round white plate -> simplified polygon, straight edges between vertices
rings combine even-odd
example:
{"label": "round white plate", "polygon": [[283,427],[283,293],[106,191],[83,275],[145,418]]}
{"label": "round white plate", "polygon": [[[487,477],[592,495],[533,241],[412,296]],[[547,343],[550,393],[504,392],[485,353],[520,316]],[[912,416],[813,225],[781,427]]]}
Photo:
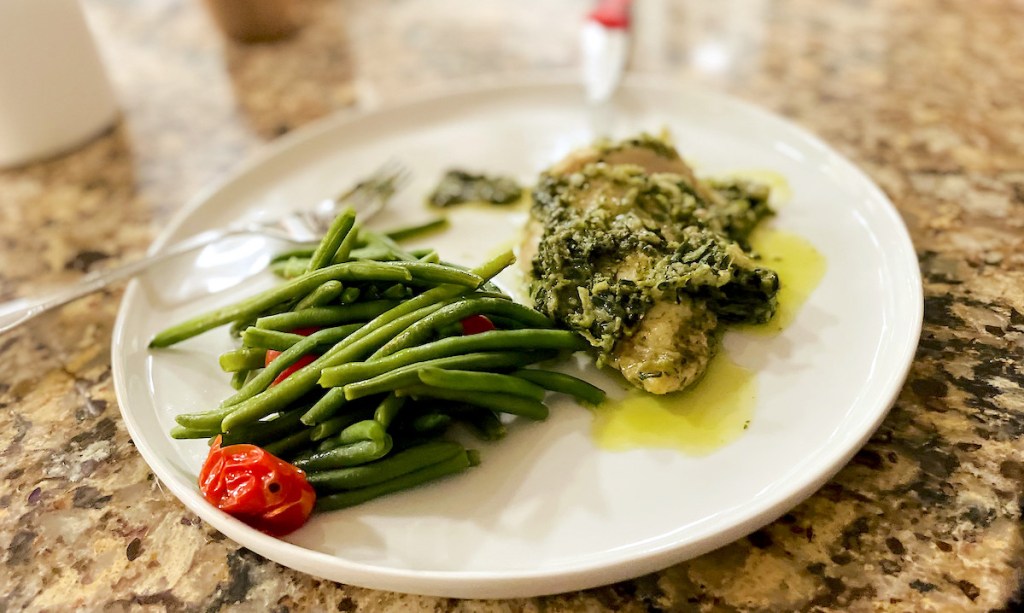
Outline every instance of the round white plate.
{"label": "round white plate", "polygon": [[[822,142],[788,122],[743,103],[699,88],[678,89],[632,80],[614,98],[614,136],[669,128],[681,152],[706,176],[741,169],[769,169],[787,177],[793,196],[772,223],[809,239],[828,260],[827,273],[795,321],[779,337],[727,337],[730,356],[757,371],[758,400],[750,427],[738,440],[707,455],[694,457],[667,450],[601,451],[590,438],[591,414],[570,402],[553,402],[551,419],[542,423],[515,423],[504,441],[482,447],[483,464],[459,477],[343,511],[319,515],[285,540],[267,537],[207,505],[197,491],[196,476],[207,449],[204,441],[174,441],[167,436],[176,413],[212,408],[231,391],[215,357],[232,345],[224,329],[212,331],[169,350],[148,351],[147,340],[163,327],[273,283],[269,272],[219,293],[264,264],[274,247],[259,239],[229,242],[166,266],[131,284],[124,297],[113,338],[114,380],[122,414],[139,451],[157,475],[185,505],[236,542],[287,566],[329,579],[372,588],[453,597],[522,597],[580,589],[642,575],[721,546],[771,521],[806,497],[840,469],[878,426],[901,387],[920,335],[922,296],[917,259],[903,223],[886,197],[864,174]],[[202,195],[170,225],[153,248],[243,218],[269,216],[328,197],[392,157],[414,169],[416,181],[395,200],[381,228],[430,215],[420,200],[445,169],[451,166],[512,174],[526,181],[572,148],[588,143],[593,136],[578,84],[544,81],[459,92],[365,114],[333,117],[282,139],[220,186]],[[447,258],[473,266],[512,242],[523,213],[459,212],[450,232],[428,239]]]}

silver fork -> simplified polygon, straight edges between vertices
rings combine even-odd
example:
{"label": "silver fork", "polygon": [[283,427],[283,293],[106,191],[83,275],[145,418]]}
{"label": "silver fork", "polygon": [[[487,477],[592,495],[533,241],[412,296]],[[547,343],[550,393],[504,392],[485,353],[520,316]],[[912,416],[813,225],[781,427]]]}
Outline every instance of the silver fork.
{"label": "silver fork", "polygon": [[392,160],[347,191],[332,199],[327,199],[309,208],[289,213],[277,219],[234,224],[224,228],[201,233],[164,248],[158,252],[116,267],[87,274],[74,284],[37,296],[13,300],[0,305],[0,335],[43,313],[104,288],[113,283],[133,277],[157,264],[232,236],[247,235],[260,235],[294,243],[304,243],[319,239],[344,206],[352,206],[361,221],[365,221],[381,211],[391,196],[410,179],[409,171]]}

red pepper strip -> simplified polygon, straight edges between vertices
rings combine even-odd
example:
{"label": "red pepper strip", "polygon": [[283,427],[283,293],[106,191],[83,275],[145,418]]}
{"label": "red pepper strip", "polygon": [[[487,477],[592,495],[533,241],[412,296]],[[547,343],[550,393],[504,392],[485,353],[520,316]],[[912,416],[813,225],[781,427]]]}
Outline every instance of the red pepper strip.
{"label": "red pepper strip", "polygon": [[240,444],[221,447],[221,437],[217,436],[199,474],[199,486],[204,498],[217,507],[255,528],[272,536],[283,536],[295,530],[305,523],[312,511],[316,496],[303,471],[254,445]]}
{"label": "red pepper strip", "polygon": [[497,329],[492,321],[484,315],[477,314],[468,317],[460,321],[463,335],[472,335]]}

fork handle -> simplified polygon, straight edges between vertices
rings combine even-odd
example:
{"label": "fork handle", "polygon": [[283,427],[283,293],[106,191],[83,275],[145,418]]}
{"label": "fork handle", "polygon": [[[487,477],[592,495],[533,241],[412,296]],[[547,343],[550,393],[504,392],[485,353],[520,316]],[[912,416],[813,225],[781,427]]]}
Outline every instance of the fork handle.
{"label": "fork handle", "polygon": [[95,292],[112,284],[135,276],[155,265],[175,257],[206,246],[228,236],[245,232],[240,229],[226,229],[204,232],[174,244],[158,253],[146,256],[111,268],[89,273],[73,284],[34,296],[10,301],[0,305],[0,335],[24,323],[41,314],[79,298]]}

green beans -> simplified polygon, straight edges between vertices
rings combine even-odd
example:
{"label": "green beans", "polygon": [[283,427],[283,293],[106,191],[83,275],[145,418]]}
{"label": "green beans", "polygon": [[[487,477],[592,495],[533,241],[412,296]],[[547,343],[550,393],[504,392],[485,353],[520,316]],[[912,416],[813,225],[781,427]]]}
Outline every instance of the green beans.
{"label": "green beans", "polygon": [[448,225],[448,220],[444,217],[439,217],[427,222],[392,230],[386,233],[387,237],[394,241],[401,241],[420,236],[432,232],[446,228]]}
{"label": "green beans", "polygon": [[233,373],[230,382],[231,387],[236,390],[238,390],[242,388],[246,382],[251,371],[247,369],[239,370]]}
{"label": "green beans", "polygon": [[[408,269],[386,263],[368,262],[347,262],[330,266],[302,276],[237,303],[211,311],[166,329],[155,336],[150,342],[150,347],[166,347],[232,321],[255,315],[268,308],[280,303],[306,294],[328,280],[351,281],[363,280],[376,281],[410,281],[414,277]],[[420,263],[424,266],[432,265]]]}
{"label": "green beans", "polygon": [[296,466],[307,471],[317,471],[359,465],[375,460],[385,455],[390,450],[393,443],[390,436],[385,435],[383,442],[364,440],[341,446],[328,451],[315,453],[309,457],[295,462]]}
{"label": "green beans", "polygon": [[520,320],[535,328],[553,328],[552,322],[537,312],[503,298],[470,298],[453,303],[435,312],[410,326],[407,330],[390,341],[373,354],[370,359],[387,356],[397,351],[423,342],[431,337],[434,331],[446,325],[460,321],[470,316],[480,314],[495,314]]}
{"label": "green beans", "polygon": [[[327,366],[359,358],[375,349],[388,340],[408,322],[441,306],[428,304],[410,312],[409,305],[433,290],[429,290],[418,297],[402,303],[359,328],[315,361],[299,370],[277,385],[237,404],[234,411],[224,417],[222,427],[225,431],[240,424],[257,420],[272,413],[283,409],[316,387],[322,369]],[[331,409],[336,409],[338,401],[344,402],[344,394],[339,390],[338,394],[331,390],[301,418],[304,424],[313,425],[333,416]]]}
{"label": "green beans", "polygon": [[323,306],[335,301],[339,298],[345,288],[342,283],[336,280],[330,280],[325,282],[303,298],[296,304],[294,310],[298,311],[314,307]]}
{"label": "green beans", "polygon": [[336,435],[349,426],[365,418],[365,411],[356,410],[324,421],[312,427],[311,438],[314,441],[320,441]]}
{"label": "green beans", "polygon": [[463,447],[457,443],[446,441],[435,441],[408,448],[386,458],[359,466],[328,471],[308,473],[307,480],[319,491],[332,491],[356,489],[380,483],[465,453]]}
{"label": "green beans", "polygon": [[337,306],[325,306],[309,308],[299,311],[288,312],[259,318],[256,322],[256,327],[263,329],[280,330],[292,330],[300,328],[334,326],[354,322],[367,321],[395,307],[399,303],[393,300],[381,300]]}
{"label": "green beans", "polygon": [[412,261],[398,261],[389,263],[397,268],[405,269],[410,273],[411,283],[432,285],[451,284],[472,288],[478,287],[484,280],[475,273],[444,265],[414,260]]}
{"label": "green beans", "polygon": [[476,407],[468,406],[457,411],[455,415],[458,420],[463,422],[480,438],[486,441],[496,441],[506,436],[508,430],[494,411]]}
{"label": "green beans", "polygon": [[248,327],[242,334],[242,343],[248,347],[255,348],[271,349],[278,351],[283,351],[306,338],[302,335],[283,332],[275,330],[269,330],[253,327]]}
{"label": "green beans", "polygon": [[279,384],[266,389],[261,393],[235,404],[220,409],[212,414],[221,413],[221,430],[228,431],[234,427],[260,419],[272,413],[280,411],[301,398],[315,387],[321,371],[315,366],[322,358],[293,373]]}
{"label": "green beans", "polygon": [[[520,366],[537,362],[550,355],[545,353],[525,352],[481,352],[446,357],[423,361],[394,369],[372,377],[360,380],[344,385],[345,399],[352,400],[413,385],[419,382],[418,370],[425,367],[442,368],[454,368],[468,370],[482,370]],[[354,367],[363,363],[355,363],[346,366]]]}
{"label": "green beans", "polygon": [[570,395],[577,399],[593,405],[601,404],[605,398],[605,392],[599,388],[587,382],[572,376],[557,372],[534,369],[521,369],[512,374],[517,377],[533,383],[548,390]]}
{"label": "green beans", "polygon": [[268,452],[277,456],[287,456],[308,447],[310,443],[310,429],[305,429],[291,435],[265,445],[262,447]]}
{"label": "green beans", "polygon": [[300,418],[305,409],[301,407],[279,415],[270,420],[253,422],[224,433],[222,437],[222,446],[239,443],[246,443],[261,445],[277,440],[293,432],[301,427]]}
{"label": "green beans", "polygon": [[460,402],[501,412],[517,415],[535,420],[544,420],[548,415],[548,408],[541,402],[528,398],[503,394],[471,391],[450,390],[423,385],[415,385],[395,391],[399,395],[418,397],[427,397]]}
{"label": "green beans", "polygon": [[417,258],[398,245],[396,242],[384,235],[362,228],[360,231],[360,239],[365,247],[386,249],[393,254],[398,260],[405,261],[413,261]]}
{"label": "green beans", "polygon": [[[184,414],[180,414],[175,417],[177,424],[185,428],[196,430],[203,430],[220,432],[229,430],[221,427],[222,422],[232,411],[234,407],[221,407],[217,409],[209,411]],[[263,417],[275,411],[270,411],[259,417]]]}
{"label": "green beans", "polygon": [[432,263],[439,263],[440,257],[437,251],[431,250],[417,257],[420,261]]}
{"label": "green beans", "polygon": [[342,388],[332,388],[325,393],[303,416],[303,423],[310,425],[317,425],[335,417],[348,401]]}
{"label": "green beans", "polygon": [[379,404],[374,413],[374,420],[382,426],[382,428],[387,429],[405,403],[405,399],[394,394],[388,394],[383,401]]}
{"label": "green beans", "polygon": [[450,416],[444,413],[433,411],[416,416],[411,423],[411,428],[416,432],[422,434],[432,434],[441,432],[449,426],[452,420]]}
{"label": "green beans", "polygon": [[313,351],[322,344],[336,344],[353,333],[344,327],[337,327],[318,331],[302,339],[284,351],[272,361],[257,375],[251,379],[235,394],[222,403],[225,406],[235,405],[254,396],[268,387],[277,377],[298,360]]}
{"label": "green beans", "polygon": [[343,444],[348,444],[366,440],[377,442],[383,444],[386,434],[381,424],[373,419],[358,422],[351,425],[344,429],[338,436],[338,440]]}
{"label": "green beans", "polygon": [[347,234],[337,249],[334,255],[333,263],[340,263],[352,259],[357,259],[351,257],[351,253],[358,241],[359,234],[360,230],[358,225],[355,225]]}
{"label": "green beans", "polygon": [[350,287],[345,289],[342,293],[340,297],[340,302],[343,304],[347,304],[355,302],[359,297],[361,292],[360,288]]}
{"label": "green beans", "polygon": [[409,292],[408,288],[401,284],[394,284],[381,292],[381,297],[388,299],[396,300],[406,298]]}
{"label": "green beans", "polygon": [[223,353],[219,358],[219,364],[222,370],[226,372],[236,372],[244,370],[250,370],[262,368],[265,362],[266,350],[262,348],[257,348],[245,347],[240,349]]}
{"label": "green beans", "polygon": [[[394,314],[418,299],[414,298],[381,315],[361,328],[343,343],[339,343],[326,354],[302,371],[315,368],[318,373],[331,364],[339,364],[358,359],[373,351],[415,320],[442,306],[441,304],[428,304],[412,311],[391,319]],[[332,417],[345,398],[342,390],[329,390],[327,394],[302,417],[303,422],[310,426]],[[315,386],[315,379],[313,385],[309,385],[307,391]],[[307,385],[306,380],[302,379],[303,385]],[[287,384],[288,380],[281,384]]]}
{"label": "green beans", "polygon": [[381,496],[413,487],[465,470],[471,466],[470,454],[463,452],[452,457],[374,485],[318,498],[315,508],[319,511],[325,511],[341,509],[365,502]]}
{"label": "green beans", "polygon": [[350,207],[337,216],[334,220],[310,258],[307,270],[311,272],[328,265],[333,261],[342,242],[349,234],[355,224],[355,213]]}
{"label": "green beans", "polygon": [[291,257],[285,260],[272,262],[269,267],[272,272],[285,279],[294,279],[303,275],[308,269],[310,258],[306,257]]}
{"label": "green beans", "polygon": [[349,257],[354,260],[358,260],[362,259],[366,260],[383,261],[398,261],[403,259],[401,255],[386,247],[379,245],[374,245],[351,250]]}
{"label": "green beans", "polygon": [[215,428],[200,428],[188,427],[180,425],[176,425],[170,431],[171,437],[175,439],[189,439],[208,438],[219,434],[219,429]]}
{"label": "green beans", "polygon": [[496,330],[468,336],[444,338],[430,343],[401,350],[391,355],[363,363],[325,368],[319,382],[323,387],[335,387],[356,380],[368,378],[408,364],[429,359],[482,351],[495,351],[549,349],[582,350],[589,344],[573,332],[557,330],[526,330],[500,331]]}
{"label": "green beans", "polygon": [[309,243],[305,246],[299,246],[293,249],[281,252],[276,254],[271,258],[270,262],[274,263],[286,261],[292,258],[300,258],[309,259],[314,252],[319,242],[312,242],[314,243]]}
{"label": "green beans", "polygon": [[422,368],[417,371],[420,381],[426,385],[438,388],[466,391],[477,391],[507,394],[529,398],[539,401],[543,399],[546,393],[545,389],[522,379],[506,375],[495,373],[458,370],[447,370],[436,368]]}
{"label": "green beans", "polygon": [[[214,310],[163,331],[152,339],[152,347],[167,346],[228,322],[244,346],[221,354],[219,362],[239,388],[216,409],[177,416],[171,435],[176,438],[209,438],[220,434],[224,445],[251,443],[300,467],[321,494],[317,509],[340,508],[452,474],[479,463],[478,453],[439,438],[457,418],[484,440],[497,440],[507,432],[498,411],[538,420],[548,415],[543,400],[549,388],[594,398],[593,391],[574,379],[539,375],[543,382],[531,382],[535,372],[518,370],[564,351],[584,348],[588,344],[575,334],[552,329],[549,319],[514,302],[489,281],[515,259],[507,252],[473,270],[440,262],[436,250],[405,250],[394,241],[442,227],[444,220],[396,231],[391,237],[360,228],[350,210],[339,216],[319,243],[274,259],[274,270],[296,278],[236,303]],[[468,316],[486,314],[505,329],[466,335],[459,323]]]}

